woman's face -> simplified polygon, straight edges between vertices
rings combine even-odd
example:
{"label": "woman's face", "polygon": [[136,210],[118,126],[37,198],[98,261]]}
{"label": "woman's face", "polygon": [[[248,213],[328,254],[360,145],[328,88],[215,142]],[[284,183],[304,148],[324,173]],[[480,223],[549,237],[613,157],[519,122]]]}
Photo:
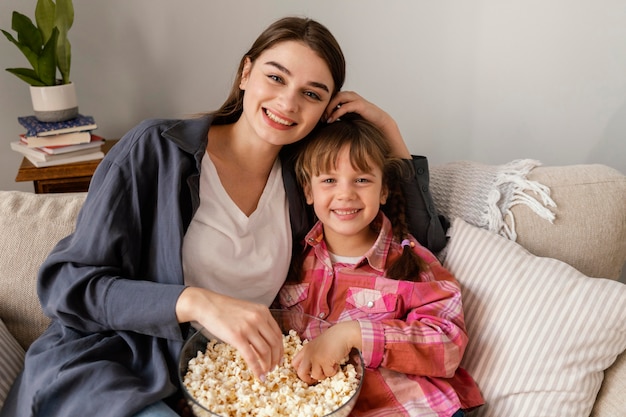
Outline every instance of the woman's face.
{"label": "woman's face", "polygon": [[240,86],[244,92],[242,122],[247,123],[259,138],[271,144],[280,146],[296,142],[308,134],[320,120],[326,107],[330,100],[334,85],[333,79],[327,63],[311,49],[303,43],[294,41],[286,41],[264,51],[253,64],[250,60],[245,63]]}

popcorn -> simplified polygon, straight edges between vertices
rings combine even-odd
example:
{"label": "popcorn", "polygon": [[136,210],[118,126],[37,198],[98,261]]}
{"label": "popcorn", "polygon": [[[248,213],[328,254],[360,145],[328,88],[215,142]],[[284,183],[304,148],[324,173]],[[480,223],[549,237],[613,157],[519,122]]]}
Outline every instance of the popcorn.
{"label": "popcorn", "polygon": [[[343,364],[335,375],[310,386],[299,379],[291,364],[292,359],[307,341],[302,341],[295,331],[291,330],[288,335],[283,335],[284,357],[283,364],[266,374],[265,382],[256,379],[237,350],[230,345],[213,340],[209,341],[205,352],[199,351],[196,357],[189,360],[188,369],[183,381],[186,388],[196,401],[212,412],[224,417],[255,416],[259,417],[304,415],[314,417],[321,417],[334,411],[348,401],[358,389],[359,381],[355,367],[351,364]],[[197,407],[193,407],[196,416],[209,415]]]}

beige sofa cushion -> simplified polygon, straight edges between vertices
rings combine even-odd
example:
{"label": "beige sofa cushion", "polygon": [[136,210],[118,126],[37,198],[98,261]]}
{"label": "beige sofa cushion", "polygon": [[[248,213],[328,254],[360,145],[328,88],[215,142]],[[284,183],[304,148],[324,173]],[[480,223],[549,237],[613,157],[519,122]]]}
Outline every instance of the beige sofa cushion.
{"label": "beige sofa cushion", "polygon": [[556,258],[573,266],[586,275],[594,277],[619,278],[626,256],[626,177],[618,171],[605,165],[571,165],[558,167],[537,167],[529,173],[528,179],[542,183],[550,188],[550,195],[557,205],[553,210],[556,216],[553,225],[539,218],[526,205],[518,205],[512,208],[518,232],[517,242],[536,255]]}
{"label": "beige sofa cushion", "polygon": [[0,191],[0,249],[0,289],[0,318],[25,350],[42,332],[50,321],[42,314],[36,291],[36,278],[39,267],[50,251],[59,240],[73,231],[77,214],[83,204],[86,193],[73,194],[41,195],[16,191]]}

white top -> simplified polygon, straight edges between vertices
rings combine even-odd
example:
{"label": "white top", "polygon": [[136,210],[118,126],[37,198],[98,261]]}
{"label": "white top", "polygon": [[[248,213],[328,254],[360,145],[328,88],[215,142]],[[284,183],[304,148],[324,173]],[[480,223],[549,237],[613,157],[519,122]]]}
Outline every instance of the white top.
{"label": "white top", "polygon": [[288,271],[292,247],[292,242],[287,199],[283,183],[280,160],[275,162],[256,209],[248,218],[232,200],[222,185],[215,167],[207,153],[202,161],[200,183],[200,205],[192,220],[183,242],[183,259],[184,281],[186,285],[206,288],[215,292],[250,301],[270,305],[274,299],[285,279]]}
{"label": "white top", "polygon": [[363,257],[361,256],[345,256],[337,255],[333,253],[329,252],[329,256],[332,264],[339,263],[354,265],[355,264]]}

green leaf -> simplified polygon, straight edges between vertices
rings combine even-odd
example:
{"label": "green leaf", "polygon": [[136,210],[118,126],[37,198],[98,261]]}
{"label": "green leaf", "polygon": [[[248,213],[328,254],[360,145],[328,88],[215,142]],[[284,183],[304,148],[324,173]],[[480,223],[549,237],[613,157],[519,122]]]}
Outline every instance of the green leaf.
{"label": "green leaf", "polygon": [[55,26],[56,14],[56,7],[55,3],[51,0],[38,0],[35,11],[35,18],[43,39],[43,43],[47,43],[52,33],[52,31]]}
{"label": "green leaf", "polygon": [[17,34],[19,43],[27,47],[38,54],[44,43],[42,39],[41,34],[30,18],[18,12],[13,12],[12,17],[12,28]]}
{"label": "green leaf", "polygon": [[34,70],[25,68],[8,68],[5,70],[15,75],[30,85],[35,86],[46,86],[38,77]]}
{"label": "green leaf", "polygon": [[30,49],[29,47],[20,43],[9,33],[3,30],[1,30],[7,39],[17,46],[27,59],[33,68],[34,71],[37,71],[38,67],[38,54]]}
{"label": "green leaf", "polygon": [[74,18],[74,10],[72,0],[57,0],[56,9],[56,26],[59,31],[59,37],[57,43],[57,65],[61,74],[64,85],[65,84],[69,83],[71,63],[71,45],[67,37],[67,33],[73,24]]}
{"label": "green leaf", "polygon": [[74,10],[72,0],[57,0],[56,9],[57,7],[55,24],[59,30],[60,36],[66,37],[69,30],[72,27],[74,19]]}
{"label": "green leaf", "polygon": [[52,86],[56,84],[56,69],[57,65],[56,60],[56,47],[58,36],[58,29],[55,27],[50,38],[46,44],[38,60],[38,71],[39,77],[44,84],[47,85]]}
{"label": "green leaf", "polygon": [[70,77],[71,59],[71,44],[66,38],[64,43],[59,39],[57,42],[57,65],[61,74],[63,84],[67,84],[70,82],[69,75]]}

